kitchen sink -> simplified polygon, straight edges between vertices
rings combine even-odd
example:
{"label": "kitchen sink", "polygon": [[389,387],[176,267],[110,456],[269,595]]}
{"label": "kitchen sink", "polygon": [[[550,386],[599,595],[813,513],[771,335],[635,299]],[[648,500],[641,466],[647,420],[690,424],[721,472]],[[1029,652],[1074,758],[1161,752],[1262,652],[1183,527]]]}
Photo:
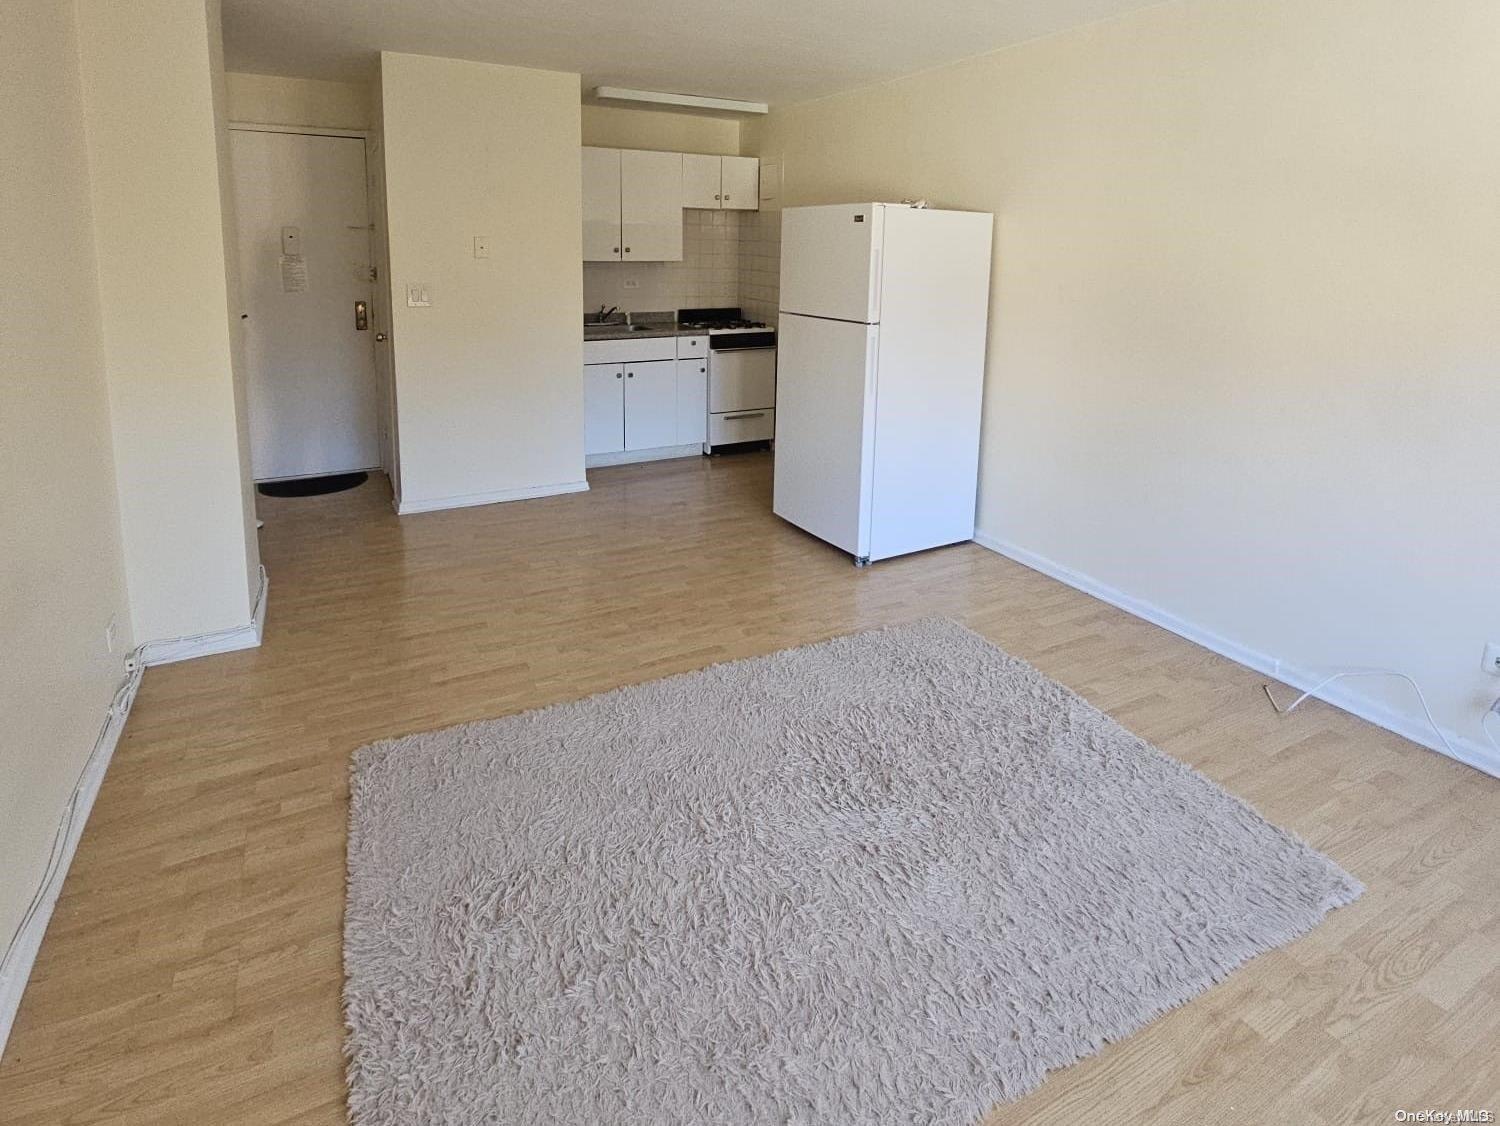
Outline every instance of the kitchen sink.
{"label": "kitchen sink", "polygon": [[640,332],[649,331],[666,327],[657,325],[590,324],[585,326],[585,333],[597,333]]}

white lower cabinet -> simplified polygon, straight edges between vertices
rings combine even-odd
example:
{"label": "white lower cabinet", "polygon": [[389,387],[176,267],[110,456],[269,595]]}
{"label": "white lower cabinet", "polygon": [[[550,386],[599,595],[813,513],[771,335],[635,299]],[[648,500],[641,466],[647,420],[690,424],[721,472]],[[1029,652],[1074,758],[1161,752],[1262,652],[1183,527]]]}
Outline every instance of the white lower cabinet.
{"label": "white lower cabinet", "polygon": [[698,454],[707,436],[708,361],[705,338],[667,338],[591,342],[585,346],[584,387],[585,413],[585,455],[598,464]]}
{"label": "white lower cabinet", "polygon": [[676,377],[675,360],[625,363],[624,396],[624,450],[631,451],[653,449],[680,444],[677,437]]}
{"label": "white lower cabinet", "polygon": [[708,360],[706,356],[680,359],[676,362],[676,393],[677,439],[678,444],[701,443],[707,439],[707,401],[708,397],[707,370]]}
{"label": "white lower cabinet", "polygon": [[616,453],[624,451],[624,364],[593,364],[584,366],[585,455]]}

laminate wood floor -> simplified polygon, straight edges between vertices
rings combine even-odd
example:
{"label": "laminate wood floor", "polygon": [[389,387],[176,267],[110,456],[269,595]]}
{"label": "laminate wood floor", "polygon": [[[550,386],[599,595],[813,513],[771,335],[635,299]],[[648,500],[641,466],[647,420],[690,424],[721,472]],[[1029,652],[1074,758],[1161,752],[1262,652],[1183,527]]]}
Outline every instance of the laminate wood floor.
{"label": "laminate wood floor", "polygon": [[1206,994],[994,1113],[986,1123],[1378,1123],[1405,1109],[1500,1105],[1500,783],[1315,702],[1283,719],[1265,704],[1258,675],[971,544],[888,562],[867,570],[770,515],[770,458],[757,455],[598,470],[588,494],[401,518],[391,515],[384,478],[334,497],[260,501],[271,601],[261,649],[149,670],[62,894],[0,1070],[0,1120],[12,1126],[70,1123],[193,1124],[343,1123],[341,945],[348,756],[369,740],[499,715],[876,625],[941,613],[959,619],[1083,694],[1148,740],[1203,771],[1362,877],[1370,891],[1301,941],[1257,959]]}

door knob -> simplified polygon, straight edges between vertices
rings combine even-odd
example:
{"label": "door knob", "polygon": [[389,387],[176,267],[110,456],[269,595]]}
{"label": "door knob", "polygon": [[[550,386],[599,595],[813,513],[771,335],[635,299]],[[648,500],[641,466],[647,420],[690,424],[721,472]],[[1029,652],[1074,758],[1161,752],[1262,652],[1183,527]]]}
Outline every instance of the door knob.
{"label": "door knob", "polygon": [[375,338],[376,342],[386,342],[388,339],[388,335],[382,332],[376,334]]}

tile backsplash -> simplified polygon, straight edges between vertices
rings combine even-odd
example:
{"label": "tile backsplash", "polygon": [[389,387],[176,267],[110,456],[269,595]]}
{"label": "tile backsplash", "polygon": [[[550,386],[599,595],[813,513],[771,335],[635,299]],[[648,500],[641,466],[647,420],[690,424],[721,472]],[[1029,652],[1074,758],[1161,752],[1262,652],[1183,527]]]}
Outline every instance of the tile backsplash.
{"label": "tile backsplash", "polygon": [[688,307],[738,305],[740,254],[741,213],[685,209],[683,258],[682,262],[606,263],[584,263],[583,294],[586,313],[595,311],[601,306],[618,306],[622,311],[671,310]]}
{"label": "tile backsplash", "polygon": [[779,256],[781,225],[781,210],[764,209],[760,211],[742,213],[739,246],[739,284],[737,304],[743,307],[748,318],[774,324],[777,320],[779,289]]}
{"label": "tile backsplash", "polygon": [[584,313],[596,312],[601,306],[617,306],[623,311],[636,312],[714,306],[742,306],[751,318],[774,322],[779,264],[780,213],[775,211],[749,212],[685,209],[684,214],[684,249],[682,262],[616,263],[585,263],[583,267]]}

